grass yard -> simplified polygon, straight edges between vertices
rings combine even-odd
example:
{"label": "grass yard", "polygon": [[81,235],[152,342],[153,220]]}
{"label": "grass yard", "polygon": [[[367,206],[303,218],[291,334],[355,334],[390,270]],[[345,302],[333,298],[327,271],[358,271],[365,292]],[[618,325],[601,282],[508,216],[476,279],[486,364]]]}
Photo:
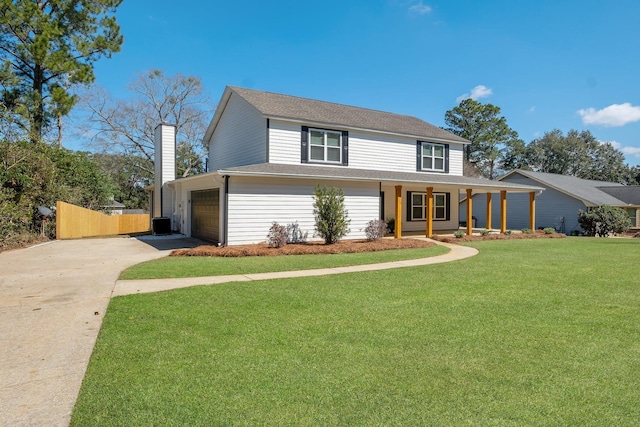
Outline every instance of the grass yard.
{"label": "grass yard", "polygon": [[426,248],[390,250],[386,251],[340,254],[307,255],[260,256],[232,258],[222,257],[167,257],[138,264],[127,269],[121,273],[120,278],[125,280],[142,279],[171,278],[200,277],[219,275],[228,275],[286,271],[338,267],[423,258],[444,254],[448,252],[447,248],[440,246],[434,246]]}
{"label": "grass yard", "polygon": [[195,287],[168,292],[114,298],[110,304],[72,418],[72,426],[169,425],[347,425],[351,426],[428,425],[515,425],[640,426],[640,240],[571,238],[476,242],[480,255],[454,263],[355,274]]}

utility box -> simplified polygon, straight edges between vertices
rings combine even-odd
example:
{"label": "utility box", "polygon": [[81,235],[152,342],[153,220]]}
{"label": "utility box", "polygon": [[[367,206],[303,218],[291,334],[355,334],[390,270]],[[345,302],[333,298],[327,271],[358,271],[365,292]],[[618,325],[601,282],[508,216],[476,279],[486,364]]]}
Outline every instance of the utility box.
{"label": "utility box", "polygon": [[171,234],[171,223],[170,218],[166,217],[158,217],[152,219],[152,229],[153,235],[164,235]]}

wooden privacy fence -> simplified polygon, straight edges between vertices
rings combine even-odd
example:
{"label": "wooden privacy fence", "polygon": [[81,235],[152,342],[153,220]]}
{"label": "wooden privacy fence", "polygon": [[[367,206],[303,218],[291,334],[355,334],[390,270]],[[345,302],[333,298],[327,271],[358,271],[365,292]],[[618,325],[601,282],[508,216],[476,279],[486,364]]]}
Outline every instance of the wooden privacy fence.
{"label": "wooden privacy fence", "polygon": [[87,209],[64,202],[58,201],[56,204],[56,239],[66,239],[124,234],[143,232],[150,230],[150,214],[137,214],[107,215],[103,213]]}

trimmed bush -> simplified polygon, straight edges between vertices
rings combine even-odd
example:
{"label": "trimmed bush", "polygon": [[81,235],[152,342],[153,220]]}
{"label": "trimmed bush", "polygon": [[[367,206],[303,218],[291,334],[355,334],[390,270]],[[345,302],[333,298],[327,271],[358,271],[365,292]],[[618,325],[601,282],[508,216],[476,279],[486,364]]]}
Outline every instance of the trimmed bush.
{"label": "trimmed bush", "polygon": [[479,232],[481,236],[488,236],[491,232],[490,230],[484,229],[483,230],[479,230],[481,231]]}
{"label": "trimmed bush", "polygon": [[372,241],[381,239],[389,231],[386,223],[382,220],[376,219],[378,220],[373,220],[369,221],[365,229],[365,233],[368,241]]}
{"label": "trimmed bush", "polygon": [[268,246],[275,248],[279,248],[285,246],[288,240],[288,236],[287,227],[281,225],[274,221],[270,228],[267,237],[267,242]]}
{"label": "trimmed bush", "polygon": [[555,233],[555,229],[551,227],[547,227],[543,229],[543,232],[546,234],[553,234]]}
{"label": "trimmed bush", "polygon": [[461,238],[465,236],[466,234],[465,232],[461,230],[458,230],[454,232],[454,236],[457,238]]}
{"label": "trimmed bush", "polygon": [[578,221],[586,236],[591,236],[606,237],[613,233],[624,233],[630,228],[631,222],[625,210],[617,207],[607,206],[601,206],[591,209],[587,212],[581,210],[577,211],[579,216]]}
{"label": "trimmed bush", "polygon": [[504,234],[507,235],[511,235],[513,232],[514,231],[507,229],[509,230],[505,230]]}
{"label": "trimmed bush", "polygon": [[521,230],[523,234],[533,234],[533,230],[529,228],[525,228],[521,229]]}
{"label": "trimmed bush", "polygon": [[350,222],[347,211],[344,204],[344,193],[341,188],[333,187],[329,188],[317,185],[314,194],[314,203],[315,231],[317,235],[323,238],[326,244],[332,244],[337,242],[350,232],[349,226]]}

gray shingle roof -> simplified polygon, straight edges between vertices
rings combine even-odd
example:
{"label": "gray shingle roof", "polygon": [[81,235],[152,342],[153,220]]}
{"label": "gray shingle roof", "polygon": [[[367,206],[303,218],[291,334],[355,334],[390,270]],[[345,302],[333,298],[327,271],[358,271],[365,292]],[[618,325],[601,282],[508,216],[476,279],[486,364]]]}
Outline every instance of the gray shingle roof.
{"label": "gray shingle roof", "polygon": [[470,177],[414,172],[401,172],[355,169],[344,167],[333,167],[263,163],[260,164],[228,168],[217,171],[221,175],[238,175],[303,178],[326,180],[331,179],[351,181],[367,181],[384,182],[398,184],[414,184],[455,187],[455,189],[462,189],[471,188],[476,192],[498,192],[502,190],[517,192],[526,192],[542,190],[542,187],[530,186]]}
{"label": "gray shingle roof", "polygon": [[501,181],[515,173],[522,175],[538,182],[544,187],[550,187],[583,201],[588,205],[599,206],[603,205],[622,206],[628,204],[599,188],[602,187],[625,187],[621,184],[603,181],[587,180],[575,177],[558,174],[528,171],[524,170],[515,170],[500,178]]}
{"label": "gray shingle roof", "polygon": [[628,204],[633,205],[640,206],[640,186],[637,185],[633,186],[615,186],[599,187],[600,190]]}
{"label": "gray shingle roof", "polygon": [[415,117],[322,101],[237,87],[227,87],[232,91],[252,105],[265,117],[289,119],[336,126],[375,130],[429,139],[430,138],[455,142],[468,143],[469,141]]}

